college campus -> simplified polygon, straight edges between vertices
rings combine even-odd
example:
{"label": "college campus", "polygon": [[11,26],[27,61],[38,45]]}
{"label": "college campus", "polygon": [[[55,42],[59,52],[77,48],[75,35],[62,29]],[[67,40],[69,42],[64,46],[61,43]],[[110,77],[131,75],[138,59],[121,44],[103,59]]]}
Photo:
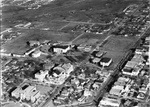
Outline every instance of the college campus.
{"label": "college campus", "polygon": [[150,40],[150,0],[2,0],[1,9],[1,24],[2,22],[0,35],[1,45],[0,57],[1,63],[1,77],[0,75],[1,83],[1,107],[150,107],[150,60],[149,56]]}

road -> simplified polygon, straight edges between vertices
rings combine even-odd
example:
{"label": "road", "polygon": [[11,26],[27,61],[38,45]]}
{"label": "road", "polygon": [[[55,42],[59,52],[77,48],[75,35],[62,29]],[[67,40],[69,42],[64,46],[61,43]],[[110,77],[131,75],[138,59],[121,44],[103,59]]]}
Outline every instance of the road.
{"label": "road", "polygon": [[91,25],[97,24],[104,25],[108,25],[112,23],[112,21],[108,23],[96,23],[88,21],[89,22],[79,21],[74,21],[62,20],[53,20],[55,21],[62,22],[66,22],[79,24],[93,24]]}

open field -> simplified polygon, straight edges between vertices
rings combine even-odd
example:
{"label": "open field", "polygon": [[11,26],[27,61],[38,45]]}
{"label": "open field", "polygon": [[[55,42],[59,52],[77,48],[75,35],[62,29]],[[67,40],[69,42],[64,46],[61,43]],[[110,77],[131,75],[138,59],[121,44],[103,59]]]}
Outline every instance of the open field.
{"label": "open field", "polygon": [[21,9],[20,11],[20,7],[13,7],[13,9],[7,7],[3,7],[5,11],[3,13],[3,23],[9,26],[6,27],[8,27],[15,24],[15,23],[39,21],[43,21],[45,22],[55,20],[68,20],[81,21],[85,21],[85,22],[90,20],[92,22],[108,22],[112,20],[114,16],[114,14],[121,11],[128,5],[134,3],[140,3],[140,0],[117,0],[113,1],[107,0],[72,0],[74,1],[68,0],[56,0],[51,3],[43,6],[38,9],[34,10],[27,10]]}
{"label": "open field", "polygon": [[[60,29],[63,31],[69,32],[70,31],[74,29],[77,25],[82,25],[80,26],[85,25],[91,26],[93,24],[88,24],[80,23],[76,23],[72,22],[74,23],[70,23],[62,28]],[[79,31],[83,31],[81,28],[80,30],[76,30]]]}
{"label": "open field", "polygon": [[134,42],[136,39],[127,38],[123,37],[121,38],[117,37],[113,37],[113,36],[109,38],[107,42],[106,40],[106,42],[103,46],[103,47],[100,48],[110,51],[112,51],[117,52],[115,51],[119,52],[122,52],[127,51],[133,46]]}
{"label": "open field", "polygon": [[96,43],[97,42],[101,43],[106,37],[106,35],[102,34],[104,35],[98,34],[87,33],[83,35],[72,43],[77,44],[90,44],[88,45],[92,44],[91,45]]}
{"label": "open field", "polygon": [[6,43],[3,47],[8,51],[6,52],[17,53],[23,53],[29,48],[26,46],[26,42],[30,40],[37,40],[41,41],[46,40],[51,40],[55,42],[58,41],[63,41],[67,42],[72,40],[78,36],[80,34],[78,33],[71,33],[55,32],[51,31],[35,30],[24,30],[26,29],[22,30],[22,32],[25,32],[25,35],[17,38],[11,41]]}
{"label": "open field", "polygon": [[33,24],[34,27],[35,25],[35,29],[38,29],[49,28],[47,29],[56,31],[58,30],[69,23],[69,22],[55,21],[51,21],[47,22],[35,22],[31,23]]}

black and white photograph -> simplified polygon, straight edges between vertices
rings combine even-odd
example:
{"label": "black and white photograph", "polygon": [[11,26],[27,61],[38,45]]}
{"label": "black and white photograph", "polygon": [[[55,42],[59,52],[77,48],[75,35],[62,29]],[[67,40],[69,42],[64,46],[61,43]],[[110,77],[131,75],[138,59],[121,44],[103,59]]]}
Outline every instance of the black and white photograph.
{"label": "black and white photograph", "polygon": [[0,0],[0,71],[0,107],[150,107],[150,50],[150,0]]}

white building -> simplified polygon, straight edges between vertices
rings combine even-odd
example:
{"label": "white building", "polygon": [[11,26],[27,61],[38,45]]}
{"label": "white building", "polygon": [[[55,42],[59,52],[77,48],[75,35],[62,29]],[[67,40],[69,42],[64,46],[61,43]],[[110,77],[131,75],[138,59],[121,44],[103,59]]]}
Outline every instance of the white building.
{"label": "white building", "polygon": [[41,56],[41,55],[44,53],[39,50],[36,50],[38,51],[34,51],[32,54],[32,57],[36,58]]}
{"label": "white building", "polygon": [[24,86],[18,87],[11,93],[11,97],[12,96],[16,98],[20,98],[21,100],[25,100],[29,101],[34,102],[40,97],[40,93],[38,90],[37,91],[35,86],[31,86],[27,84],[22,85]]}
{"label": "white building", "polygon": [[123,74],[132,76],[132,73],[133,69],[131,68],[126,67],[122,69],[122,72]]}
{"label": "white building", "polygon": [[103,98],[100,102],[98,106],[99,107],[108,106],[115,107],[119,107],[120,105],[120,101],[118,101],[118,99],[113,98],[115,99],[111,98]]}
{"label": "white building", "polygon": [[110,58],[105,57],[100,60],[100,64],[103,66],[108,66],[112,63],[112,59]]}
{"label": "white building", "polygon": [[71,49],[71,46],[67,45],[63,46],[62,44],[62,46],[58,45],[56,45],[52,47],[53,51],[54,52],[58,54],[65,53]]}
{"label": "white building", "polygon": [[64,83],[64,82],[67,78],[68,76],[69,78],[70,73],[74,70],[74,66],[69,63],[67,64],[63,64],[58,66],[53,69],[54,72],[52,72],[52,75],[47,75],[47,77],[46,78],[48,83],[55,84],[60,84]]}

